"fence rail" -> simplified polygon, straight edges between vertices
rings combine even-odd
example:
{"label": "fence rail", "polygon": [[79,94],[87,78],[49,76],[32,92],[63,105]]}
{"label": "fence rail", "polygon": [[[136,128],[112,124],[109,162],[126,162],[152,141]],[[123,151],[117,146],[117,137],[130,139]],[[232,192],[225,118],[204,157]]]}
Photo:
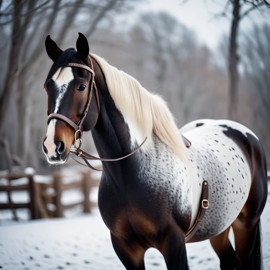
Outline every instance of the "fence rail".
{"label": "fence rail", "polygon": [[[0,175],[0,192],[6,194],[7,201],[4,202],[0,201],[0,210],[11,210],[13,214],[14,220],[18,219],[15,209],[28,209],[30,213],[30,218],[33,219],[41,218],[62,217],[64,216],[66,210],[79,206],[81,206],[84,213],[90,213],[93,207],[97,206],[97,203],[91,201],[91,193],[93,188],[99,186],[99,176],[95,175],[90,171],[77,172],[77,177],[68,176],[72,179],[68,181],[65,180],[66,176],[60,171],[55,171],[50,177],[43,181],[37,180],[38,175],[21,173],[16,174],[8,173]],[[62,199],[66,191],[77,190],[81,195],[82,199],[80,199],[75,202],[64,204]],[[29,201],[18,202],[14,202],[12,194],[22,192],[28,194]]]}
{"label": "fence rail", "polygon": [[[5,178],[7,182],[8,183],[4,185],[0,185],[0,192],[4,192],[7,194],[7,198],[8,202],[6,203],[0,203],[0,210],[6,210],[10,209],[14,211],[13,212],[14,219],[18,219],[16,214],[15,209],[29,209],[30,213],[31,219],[36,219],[39,217],[38,212],[37,203],[36,205],[37,197],[37,192],[36,185],[35,183],[33,174],[26,174],[24,173],[20,174],[15,174],[9,173],[3,176],[0,176],[1,179]],[[17,192],[19,191],[23,191],[27,193],[28,193],[29,198],[29,202],[15,202],[12,200],[12,196],[11,196],[13,192]],[[22,178],[26,179],[26,183],[19,183]]]}

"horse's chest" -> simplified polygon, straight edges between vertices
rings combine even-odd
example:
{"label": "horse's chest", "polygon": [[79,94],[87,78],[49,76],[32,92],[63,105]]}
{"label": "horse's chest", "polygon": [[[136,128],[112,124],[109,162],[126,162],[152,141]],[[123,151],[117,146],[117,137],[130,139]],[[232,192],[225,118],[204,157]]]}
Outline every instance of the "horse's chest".
{"label": "horse's chest", "polygon": [[190,223],[191,205],[191,186],[187,183],[188,177],[187,178],[188,171],[185,166],[180,166],[179,162],[170,153],[160,152],[156,156],[149,152],[142,155],[138,166],[138,171],[125,179],[125,187],[121,190],[116,190],[111,181],[102,181],[100,188],[99,201],[100,211],[106,224],[112,232],[120,238],[135,231],[137,235],[145,235],[150,239],[156,235],[156,233],[166,227],[168,220],[175,220],[178,225],[187,229]]}
{"label": "horse's chest", "polygon": [[163,218],[162,217],[165,213],[160,207],[161,201],[147,192],[146,188],[131,187],[126,189],[124,193],[116,191],[114,191],[113,187],[101,186],[99,198],[99,205],[101,214],[105,223],[113,235],[120,239],[135,238],[145,239],[146,243],[150,239],[154,239],[159,229],[157,226],[162,227]]}
{"label": "horse's chest", "polygon": [[188,167],[178,159],[168,150],[166,146],[156,143],[155,148],[151,151],[143,153],[140,160],[140,166],[139,177],[141,182],[144,186],[144,191],[148,200],[155,204],[155,211],[159,212],[163,211],[172,214],[179,226],[181,222],[188,223],[190,220],[192,200],[192,184],[189,180],[188,173]]}

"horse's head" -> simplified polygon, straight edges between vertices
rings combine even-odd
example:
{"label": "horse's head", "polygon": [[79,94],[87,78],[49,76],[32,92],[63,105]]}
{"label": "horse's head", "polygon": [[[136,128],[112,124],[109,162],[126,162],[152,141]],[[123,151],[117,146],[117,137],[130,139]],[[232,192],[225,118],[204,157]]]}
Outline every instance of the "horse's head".
{"label": "horse's head", "polygon": [[99,108],[96,85],[95,87],[93,66],[91,58],[89,55],[89,48],[87,40],[80,32],[76,45],[77,51],[74,49],[69,49],[62,51],[52,39],[48,36],[45,42],[46,51],[48,55],[54,62],[49,72],[44,86],[48,96],[48,122],[47,133],[43,143],[43,150],[49,163],[58,164],[64,163],[67,159],[71,147],[81,136],[82,130],[90,130],[97,122]]}

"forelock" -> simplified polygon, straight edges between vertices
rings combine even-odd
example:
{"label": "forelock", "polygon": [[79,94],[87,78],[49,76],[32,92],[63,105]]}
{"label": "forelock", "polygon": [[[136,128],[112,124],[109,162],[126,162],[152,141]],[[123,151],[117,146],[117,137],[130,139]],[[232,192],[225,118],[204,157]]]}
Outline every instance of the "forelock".
{"label": "forelock", "polygon": [[67,66],[67,64],[73,61],[74,57],[76,54],[76,50],[72,48],[65,50],[62,54],[57,60],[58,61],[54,62],[48,74],[47,79],[47,80],[51,78],[58,69],[62,67]]}

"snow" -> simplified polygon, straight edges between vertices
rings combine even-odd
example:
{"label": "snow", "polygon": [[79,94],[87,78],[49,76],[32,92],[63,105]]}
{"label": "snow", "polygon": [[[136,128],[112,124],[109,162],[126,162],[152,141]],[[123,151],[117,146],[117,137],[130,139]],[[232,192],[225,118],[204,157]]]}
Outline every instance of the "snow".
{"label": "snow", "polygon": [[[108,230],[104,224],[97,209],[90,215],[86,215],[74,218],[66,218],[34,221],[28,222],[5,225],[0,226],[0,269],[7,269],[11,270],[24,269],[85,269],[102,270],[106,269],[117,270],[125,269],[117,257],[112,247]],[[190,269],[210,270],[219,269],[219,262],[208,241],[197,243],[187,244],[187,250]],[[268,196],[267,204],[262,217],[262,242],[264,269],[270,269],[270,196]],[[166,269],[165,263],[160,253],[154,249],[150,249],[146,254],[146,270],[157,270]],[[268,189],[270,193],[270,183]]]}

